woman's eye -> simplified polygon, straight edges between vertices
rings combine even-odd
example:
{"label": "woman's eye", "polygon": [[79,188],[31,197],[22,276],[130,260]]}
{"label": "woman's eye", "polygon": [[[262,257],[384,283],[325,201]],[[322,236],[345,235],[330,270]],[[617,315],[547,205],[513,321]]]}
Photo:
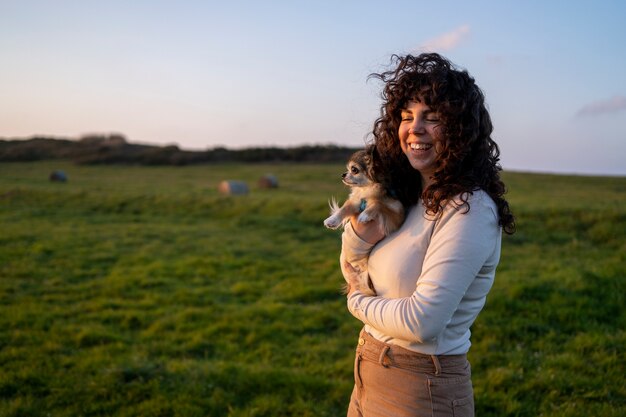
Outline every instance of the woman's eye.
{"label": "woman's eye", "polygon": [[437,114],[433,112],[429,112],[429,113],[425,115],[424,120],[427,122],[432,123],[436,123],[440,121],[438,116]]}

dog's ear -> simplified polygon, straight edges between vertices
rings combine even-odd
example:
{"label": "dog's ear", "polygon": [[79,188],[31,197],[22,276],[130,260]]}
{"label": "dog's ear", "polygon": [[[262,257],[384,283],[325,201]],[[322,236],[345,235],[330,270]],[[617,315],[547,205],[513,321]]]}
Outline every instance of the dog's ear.
{"label": "dog's ear", "polygon": [[365,171],[365,172],[369,179],[373,181],[374,179],[373,164],[373,160],[371,152],[364,152],[363,158],[362,158]]}
{"label": "dog's ear", "polygon": [[370,157],[368,157],[367,160],[366,171],[367,175],[370,179],[370,180],[374,181],[375,177],[373,164]]}
{"label": "dog's ear", "polygon": [[376,176],[374,170],[374,164],[375,154],[377,151],[375,145],[368,145],[365,149],[366,172],[371,181],[376,182]]}

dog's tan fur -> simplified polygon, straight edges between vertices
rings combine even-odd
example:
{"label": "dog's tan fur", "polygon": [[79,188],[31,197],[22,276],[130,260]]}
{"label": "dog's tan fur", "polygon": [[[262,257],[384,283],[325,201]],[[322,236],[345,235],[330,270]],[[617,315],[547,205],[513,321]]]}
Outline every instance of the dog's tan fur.
{"label": "dog's tan fur", "polygon": [[[342,174],[342,182],[350,187],[350,193],[348,198],[340,208],[334,199],[330,202],[331,210],[331,216],[324,221],[325,226],[332,229],[336,229],[344,225],[354,215],[358,215],[357,221],[365,223],[373,220],[377,220],[383,234],[387,236],[399,228],[403,222],[405,217],[404,208],[400,201],[390,197],[383,186],[376,180],[373,170],[369,150],[361,150],[354,153],[349,159],[346,172]],[[359,290],[367,293],[369,289],[374,292],[366,271],[356,271],[363,276]]]}

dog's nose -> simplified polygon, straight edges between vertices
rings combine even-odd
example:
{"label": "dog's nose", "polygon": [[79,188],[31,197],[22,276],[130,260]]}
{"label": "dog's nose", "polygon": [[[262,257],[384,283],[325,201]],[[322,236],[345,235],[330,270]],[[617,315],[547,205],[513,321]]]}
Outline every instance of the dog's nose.
{"label": "dog's nose", "polygon": [[347,174],[348,173],[344,173],[340,176],[343,178],[345,178]]}

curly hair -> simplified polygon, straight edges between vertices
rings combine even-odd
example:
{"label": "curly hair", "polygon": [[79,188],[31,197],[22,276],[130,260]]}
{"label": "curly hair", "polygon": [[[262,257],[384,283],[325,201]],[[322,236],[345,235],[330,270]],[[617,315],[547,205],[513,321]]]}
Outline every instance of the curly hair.
{"label": "curly hair", "polygon": [[[493,199],[497,206],[500,224],[505,232],[511,234],[515,232],[515,219],[504,196],[506,189],[499,173],[502,169],[498,162],[500,153],[498,146],[491,137],[493,128],[490,116],[485,105],[484,95],[467,71],[458,69],[447,59],[436,53],[426,53],[416,56],[409,55],[403,56],[393,55],[391,60],[397,64],[394,70],[371,74],[369,78],[380,79],[385,85],[382,94],[383,102],[379,119],[375,121],[373,131],[373,153],[374,169],[388,190],[408,207],[417,203],[420,197],[429,214],[438,214],[447,203],[457,196],[469,207],[468,198],[475,191],[482,189]],[[420,173],[413,168],[401,149],[398,131],[401,120],[401,112],[409,101],[422,102],[438,115],[441,125],[441,134],[434,138],[437,152],[432,183],[422,190]]]}

